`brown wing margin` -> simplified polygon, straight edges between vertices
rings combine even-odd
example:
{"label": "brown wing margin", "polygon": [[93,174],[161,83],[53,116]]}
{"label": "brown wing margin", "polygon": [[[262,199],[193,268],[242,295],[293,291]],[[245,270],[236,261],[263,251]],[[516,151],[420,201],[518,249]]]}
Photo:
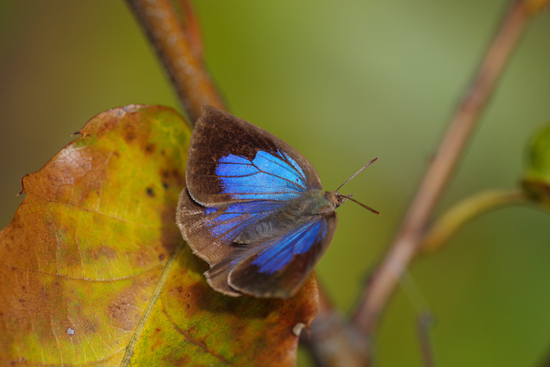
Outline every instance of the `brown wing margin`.
{"label": "brown wing margin", "polygon": [[320,179],[316,171],[309,161],[287,143],[268,132],[246,121],[236,117],[224,111],[211,106],[203,106],[201,116],[197,122],[190,142],[189,157],[187,168],[187,187],[193,199],[200,204],[207,206],[215,206],[225,203],[236,202],[229,194],[225,194],[216,173],[216,169],[220,158],[229,154],[240,156],[252,161],[258,151],[262,150],[271,154],[275,154],[279,151],[288,154],[302,169],[306,177],[307,189],[322,189]]}

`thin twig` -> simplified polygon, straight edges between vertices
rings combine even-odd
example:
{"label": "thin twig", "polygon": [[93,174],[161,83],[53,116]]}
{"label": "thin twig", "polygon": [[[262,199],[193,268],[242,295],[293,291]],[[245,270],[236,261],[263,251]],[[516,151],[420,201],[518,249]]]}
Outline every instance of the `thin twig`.
{"label": "thin twig", "polygon": [[309,334],[302,333],[301,344],[308,349],[314,361],[316,367],[337,367],[341,366],[352,367],[363,367],[368,365],[368,354],[355,328],[350,325],[345,317],[335,309],[328,297],[322,286],[318,283],[319,291],[319,304],[318,313],[311,326]]}
{"label": "thin twig", "polygon": [[429,331],[433,323],[433,319],[431,314],[427,313],[422,313],[418,318],[417,323],[417,327],[418,335],[420,343],[422,356],[425,367],[435,367],[435,363],[434,359],[433,350],[430,340]]}
{"label": "thin twig", "polygon": [[514,190],[487,190],[467,198],[454,205],[443,214],[429,229],[423,238],[421,251],[431,252],[439,249],[443,244],[447,243],[450,238],[467,223],[480,215],[499,208],[513,205],[534,203],[522,190],[516,189]]}
{"label": "thin twig", "polygon": [[362,299],[353,317],[353,322],[364,337],[369,340],[379,316],[391,297],[401,276],[419,249],[425,227],[452,174],[482,112],[493,93],[500,76],[511,54],[533,13],[546,5],[549,1],[515,0],[511,4],[483,60],[472,85],[466,92],[462,102],[454,115],[435,155],[388,252],[375,273],[370,285],[365,291]]}
{"label": "thin twig", "polygon": [[202,46],[197,44],[200,40],[194,29],[196,23],[194,14],[188,14],[193,8],[186,6],[187,13],[185,17],[190,24],[188,28],[184,28],[169,0],[126,0],[157,53],[177,92],[182,105],[192,125],[200,115],[200,109],[202,105],[206,104],[225,109],[223,101],[211,80],[202,62]]}
{"label": "thin twig", "polygon": [[185,20],[185,27],[186,37],[197,60],[202,63],[204,60],[201,31],[198,19],[191,4],[190,0],[179,0],[180,7],[183,12],[183,16]]}

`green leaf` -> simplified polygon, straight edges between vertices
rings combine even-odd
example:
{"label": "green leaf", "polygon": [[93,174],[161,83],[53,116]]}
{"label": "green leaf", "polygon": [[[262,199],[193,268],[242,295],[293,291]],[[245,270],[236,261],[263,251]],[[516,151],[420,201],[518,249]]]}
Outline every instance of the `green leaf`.
{"label": "green leaf", "polygon": [[231,298],[212,291],[202,275],[208,265],[193,255],[182,239],[174,219],[178,195],[185,185],[185,167],[190,134],[190,128],[175,111],[166,107],[133,105],[104,112],[94,118],[79,132],[82,136],[63,149],[39,171],[23,178],[23,190],[27,195],[10,224],[0,235],[0,364],[119,366],[123,365],[164,366],[182,365],[191,366],[294,366],[298,338],[292,330],[299,323],[309,325],[317,310],[317,288],[313,274],[299,293],[290,300],[261,300],[248,297]]}
{"label": "green leaf", "polygon": [[550,123],[548,123],[536,134],[529,147],[529,152],[527,160],[527,164],[522,185],[527,194],[533,199],[547,206],[550,206]]}

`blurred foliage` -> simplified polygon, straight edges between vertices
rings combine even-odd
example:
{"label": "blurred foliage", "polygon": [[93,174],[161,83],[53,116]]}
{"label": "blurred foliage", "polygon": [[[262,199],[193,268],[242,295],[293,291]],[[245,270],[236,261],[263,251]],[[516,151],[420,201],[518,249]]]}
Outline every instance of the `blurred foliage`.
{"label": "blurred foliage", "polygon": [[[376,217],[350,202],[339,210],[340,224],[330,249],[319,265],[317,274],[342,310],[350,310],[369,270],[383,253],[436,146],[440,134],[505,8],[507,1],[455,1],[423,0],[409,1],[347,0],[331,2],[281,0],[276,2],[200,0],[195,3],[202,24],[206,60],[233,113],[264,128],[287,141],[308,158],[318,170],[326,189],[334,189],[374,155],[381,159],[347,185],[344,191],[383,213]],[[122,1],[96,0],[92,2],[9,0],[0,3],[0,173],[0,225],[7,226],[22,199],[14,196],[21,190],[20,177],[43,166],[90,117],[109,108],[134,103],[162,104],[177,107],[177,100],[143,36]],[[483,216],[466,227],[442,251],[419,260],[411,271],[417,290],[408,284],[396,295],[384,317],[376,347],[380,366],[422,366],[414,322],[421,308],[428,307],[437,318],[432,333],[436,363],[443,366],[532,366],[548,348],[550,326],[549,215],[526,208],[514,208]],[[550,117],[550,49],[548,43],[550,13],[538,15],[521,43],[508,68],[442,204],[441,210],[458,200],[485,189],[514,187],[521,177],[526,144],[539,125]]]}

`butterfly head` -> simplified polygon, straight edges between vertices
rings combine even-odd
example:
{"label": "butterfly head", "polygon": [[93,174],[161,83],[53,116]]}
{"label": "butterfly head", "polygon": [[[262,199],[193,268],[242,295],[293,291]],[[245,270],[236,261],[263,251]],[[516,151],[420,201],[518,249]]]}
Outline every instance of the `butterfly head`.
{"label": "butterfly head", "polygon": [[358,204],[372,212],[376,214],[380,213],[366,205],[361,203],[354,199],[352,199],[353,194],[347,195],[343,195],[337,192],[341,188],[352,179],[359,173],[371,164],[378,159],[378,156],[365,165],[349,178],[341,185],[334,191],[328,191],[324,194],[326,198],[329,202],[331,204],[326,206],[331,208],[325,211],[327,211],[336,209],[349,199],[350,200]]}
{"label": "butterfly head", "polygon": [[331,210],[333,210],[337,208],[342,205],[345,201],[350,200],[358,204],[368,210],[376,214],[379,214],[379,212],[368,206],[352,198],[353,194],[347,195],[343,195],[335,191],[327,191],[325,194],[326,199],[329,201],[332,208]]}
{"label": "butterfly head", "polygon": [[342,205],[351,195],[347,196],[341,194],[336,191],[326,191],[325,193],[325,197],[330,204],[330,209],[328,210],[334,210]]}

